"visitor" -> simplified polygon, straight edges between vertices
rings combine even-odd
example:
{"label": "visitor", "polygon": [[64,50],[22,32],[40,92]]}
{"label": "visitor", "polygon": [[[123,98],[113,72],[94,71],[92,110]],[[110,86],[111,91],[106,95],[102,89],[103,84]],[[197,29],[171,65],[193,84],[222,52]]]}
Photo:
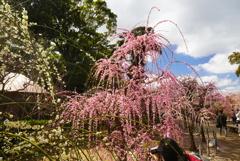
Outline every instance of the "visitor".
{"label": "visitor", "polygon": [[239,110],[237,114],[236,115],[236,119],[237,117],[236,121],[238,124],[238,131],[240,137],[240,123],[239,125],[240,121],[240,112]]}
{"label": "visitor", "polygon": [[239,123],[240,123],[240,112],[239,110],[236,114],[236,122]]}
{"label": "visitor", "polygon": [[236,115],[239,111],[238,107],[235,111],[235,113]]}
{"label": "visitor", "polygon": [[237,120],[236,115],[236,114],[233,108],[231,112],[230,111],[230,116],[232,120],[233,126],[236,122],[236,118]]}
{"label": "visitor", "polygon": [[227,118],[226,116],[223,112],[223,109],[219,109],[219,113],[217,118],[217,122],[219,125],[219,131],[221,136],[222,132],[223,127],[224,129],[225,136],[227,136],[227,120],[226,122]]}
{"label": "visitor", "polygon": [[195,154],[186,154],[184,151],[173,139],[169,138],[165,138],[161,140],[158,147],[152,150],[151,151],[150,155],[157,161],[163,160],[164,161],[207,161],[209,160],[199,155],[194,153]]}

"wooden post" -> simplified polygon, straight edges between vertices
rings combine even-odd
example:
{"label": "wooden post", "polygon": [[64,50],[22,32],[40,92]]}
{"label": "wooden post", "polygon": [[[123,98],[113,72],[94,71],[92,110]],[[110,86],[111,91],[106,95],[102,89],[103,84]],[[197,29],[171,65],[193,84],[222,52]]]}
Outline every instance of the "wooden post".
{"label": "wooden post", "polygon": [[217,153],[217,148],[218,146],[216,134],[213,130],[213,135],[215,148],[215,156]]}
{"label": "wooden post", "polygon": [[211,156],[210,155],[209,142],[209,139],[207,139],[207,156]]}
{"label": "wooden post", "polygon": [[209,133],[208,128],[206,128],[207,138],[206,142],[207,140],[206,144],[207,142],[207,156],[210,156],[210,149],[209,144],[210,140],[209,137]]}
{"label": "wooden post", "polygon": [[199,155],[202,156],[202,147],[203,146],[199,145]]}
{"label": "wooden post", "polygon": [[206,128],[207,135],[207,139],[209,139],[209,135],[208,128]]}

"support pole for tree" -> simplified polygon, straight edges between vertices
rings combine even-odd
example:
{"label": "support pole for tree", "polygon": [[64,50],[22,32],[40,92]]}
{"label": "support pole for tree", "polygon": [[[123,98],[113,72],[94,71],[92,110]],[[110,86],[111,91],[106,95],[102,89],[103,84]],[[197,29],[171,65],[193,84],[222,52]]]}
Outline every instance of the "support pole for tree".
{"label": "support pole for tree", "polygon": [[207,140],[206,144],[207,142],[207,156],[211,156],[210,155],[209,142],[209,140]]}
{"label": "support pole for tree", "polygon": [[209,141],[209,135],[208,128],[206,128],[207,138],[207,142],[206,140],[207,146],[207,156],[210,156]]}
{"label": "support pole for tree", "polygon": [[215,148],[215,156],[217,153],[217,148],[218,146],[216,134],[213,130],[213,135]]}
{"label": "support pole for tree", "polygon": [[202,155],[202,147],[203,146],[199,145],[199,155]]}

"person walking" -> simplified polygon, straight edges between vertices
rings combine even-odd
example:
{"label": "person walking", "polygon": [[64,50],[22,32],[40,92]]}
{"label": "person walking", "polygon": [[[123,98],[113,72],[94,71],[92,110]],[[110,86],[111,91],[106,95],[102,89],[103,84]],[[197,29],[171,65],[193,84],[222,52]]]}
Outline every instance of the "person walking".
{"label": "person walking", "polygon": [[227,136],[227,120],[226,122],[227,118],[226,116],[223,112],[223,109],[220,109],[219,112],[217,119],[218,124],[220,125],[219,130],[221,136],[222,132],[223,127],[224,129],[225,136]]}

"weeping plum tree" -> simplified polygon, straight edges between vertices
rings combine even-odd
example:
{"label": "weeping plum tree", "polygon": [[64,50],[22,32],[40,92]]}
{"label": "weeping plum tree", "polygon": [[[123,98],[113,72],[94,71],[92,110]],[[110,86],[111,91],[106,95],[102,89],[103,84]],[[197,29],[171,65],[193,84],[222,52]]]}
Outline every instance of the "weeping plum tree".
{"label": "weeping plum tree", "polygon": [[[215,115],[212,111],[211,109],[214,108],[214,103],[218,102],[219,103],[223,104],[224,100],[224,98],[220,93],[216,92],[217,89],[213,82],[207,82],[203,83],[201,80],[197,82],[197,79],[192,76],[184,76],[180,78],[180,82],[184,88],[188,101],[191,102],[193,109],[196,113],[200,112],[195,119],[195,120],[185,122],[186,120],[190,120],[193,118],[188,118],[189,114],[188,113],[193,111],[189,111],[187,110],[183,115],[185,124],[186,124],[188,130],[190,142],[190,146],[189,150],[193,151],[197,150],[197,148],[194,140],[194,136],[193,134],[195,129],[200,129],[200,133],[202,137],[202,142],[206,142],[203,126],[205,122],[211,118],[213,118]],[[204,115],[199,114],[204,110],[206,110],[205,111]]]}
{"label": "weeping plum tree", "polygon": [[[171,43],[162,34],[154,32],[154,29],[162,23],[171,21],[161,21],[150,30],[147,23],[143,34],[137,35],[125,29],[124,33],[115,35],[115,37],[120,37],[124,38],[124,43],[115,50],[112,56],[108,59],[102,59],[98,61],[92,69],[91,78],[91,82],[95,84],[94,90],[87,93],[66,95],[67,101],[61,105],[63,110],[59,119],[71,122],[72,126],[72,132],[86,131],[87,130],[92,134],[100,130],[109,129],[106,137],[100,142],[98,147],[103,147],[110,150],[118,160],[146,160],[149,146],[155,142],[152,142],[157,134],[160,138],[165,137],[172,137],[179,141],[182,136],[182,122],[197,124],[199,120],[204,121],[204,116],[210,115],[207,109],[194,110],[193,103],[194,99],[189,99],[189,91],[169,69],[168,64],[164,69],[158,66],[157,60],[162,59],[169,54],[173,54],[170,49]],[[148,58],[151,58],[153,65],[151,70],[146,66]],[[103,154],[102,158],[106,157]]]}

